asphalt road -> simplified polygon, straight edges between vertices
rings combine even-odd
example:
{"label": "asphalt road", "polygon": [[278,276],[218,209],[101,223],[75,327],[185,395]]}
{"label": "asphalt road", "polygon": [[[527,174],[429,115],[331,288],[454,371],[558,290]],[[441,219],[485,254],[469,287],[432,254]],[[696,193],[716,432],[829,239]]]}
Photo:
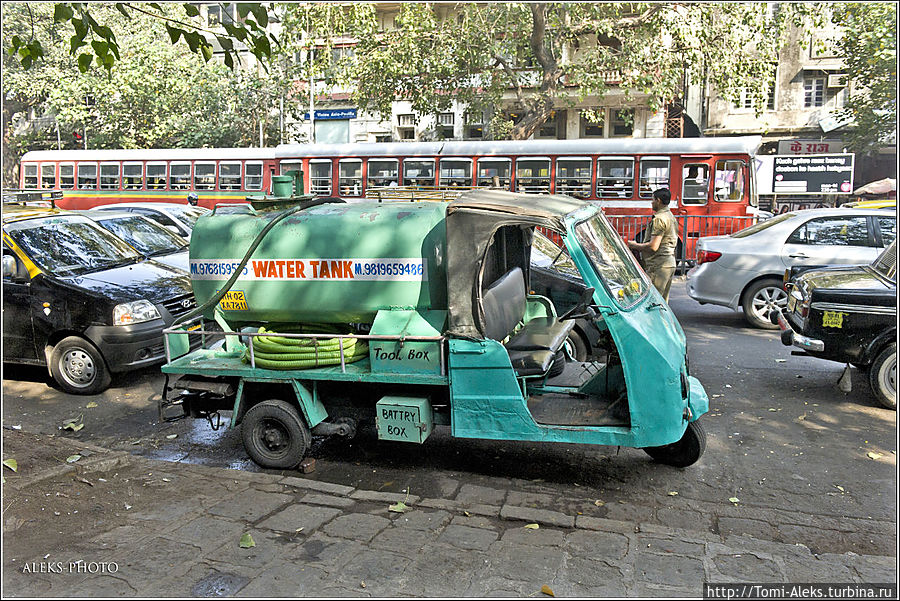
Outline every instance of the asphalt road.
{"label": "asphalt road", "polygon": [[[871,393],[864,374],[853,369],[853,392],[843,393],[836,387],[843,365],[792,355],[774,332],[749,329],[739,314],[720,307],[701,306],[686,296],[683,281],[675,281],[670,304],[687,334],[692,374],[700,379],[711,399],[711,412],[702,418],[708,434],[708,449],[700,462],[684,470],[655,464],[639,449],[452,439],[447,428],[439,428],[423,446],[378,441],[372,429],[362,427],[354,441],[314,439],[315,471],[304,477],[362,488],[440,498],[448,482],[460,482],[474,490],[489,491],[520,488],[523,483],[556,499],[558,511],[577,512],[585,508],[609,518],[803,544],[818,552],[894,555],[896,543],[896,412],[881,408]],[[3,364],[3,427],[70,437],[148,457],[259,471],[242,449],[239,431],[212,431],[202,419],[158,425],[156,404],[164,380],[157,367],[118,377],[104,394],[88,397],[71,396],[54,389],[45,370]],[[77,432],[59,429],[72,418],[85,425]]]}

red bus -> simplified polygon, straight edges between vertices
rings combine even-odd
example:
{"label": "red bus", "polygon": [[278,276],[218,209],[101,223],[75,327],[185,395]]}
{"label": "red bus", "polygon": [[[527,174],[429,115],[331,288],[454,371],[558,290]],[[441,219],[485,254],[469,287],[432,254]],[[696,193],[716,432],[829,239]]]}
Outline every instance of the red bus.
{"label": "red bus", "polygon": [[302,169],[305,191],[322,196],[339,196],[351,202],[375,196],[375,192],[396,189],[460,191],[477,187],[496,187],[528,193],[566,194],[600,204],[622,235],[638,238],[650,219],[652,191],[665,186],[673,192],[670,207],[679,221],[685,256],[691,257],[696,237],[730,232],[751,225],[758,211],[754,159],[760,136],[710,138],[637,138],[509,141],[469,141],[288,145],[267,149],[219,149],[40,151],[26,153],[21,162],[21,188],[62,189],[65,198],[58,204],[65,208],[84,208],[117,202],[140,201],[184,202],[189,191],[197,192],[202,206],[239,201],[249,194],[261,194],[270,189],[271,175]]}

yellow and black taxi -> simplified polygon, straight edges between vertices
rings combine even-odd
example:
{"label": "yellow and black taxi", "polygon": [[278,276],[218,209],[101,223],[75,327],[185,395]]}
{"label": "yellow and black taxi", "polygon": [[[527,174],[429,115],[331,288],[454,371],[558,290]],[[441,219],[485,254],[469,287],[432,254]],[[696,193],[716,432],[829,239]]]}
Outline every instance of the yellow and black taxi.
{"label": "yellow and black taxi", "polygon": [[188,273],[148,260],[126,243],[84,216],[48,207],[31,206],[4,198],[2,218],[3,357],[4,363],[45,365],[60,388],[72,394],[97,394],[109,386],[112,375],[161,362],[165,358],[162,330],[195,306]]}
{"label": "yellow and black taxi", "polygon": [[788,297],[785,312],[777,311],[773,319],[780,326],[782,344],[801,349],[811,356],[853,365],[868,372],[870,385],[878,401],[886,407],[896,409],[897,327],[897,246],[894,240],[872,264],[852,266],[828,266],[785,275],[788,280],[785,286]]}

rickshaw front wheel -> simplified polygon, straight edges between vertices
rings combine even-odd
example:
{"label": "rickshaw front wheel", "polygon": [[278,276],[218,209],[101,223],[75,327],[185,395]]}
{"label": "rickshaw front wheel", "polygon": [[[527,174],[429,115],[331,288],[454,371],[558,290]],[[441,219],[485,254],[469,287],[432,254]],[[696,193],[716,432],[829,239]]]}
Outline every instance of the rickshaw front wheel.
{"label": "rickshaw front wheel", "polygon": [[705,430],[699,421],[689,423],[681,439],[674,443],[656,447],[647,447],[643,450],[655,460],[666,465],[683,468],[694,464],[704,453],[706,446],[706,435]]}

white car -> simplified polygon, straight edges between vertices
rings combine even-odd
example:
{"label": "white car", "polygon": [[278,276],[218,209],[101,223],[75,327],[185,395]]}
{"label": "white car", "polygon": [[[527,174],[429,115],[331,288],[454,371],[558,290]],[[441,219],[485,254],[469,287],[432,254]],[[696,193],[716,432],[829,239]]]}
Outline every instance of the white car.
{"label": "white car", "polygon": [[190,271],[189,260],[189,245],[184,239],[152,219],[134,212],[105,210],[101,211],[95,209],[79,212],[90,218],[105,229],[122,239],[146,258],[188,272]]}
{"label": "white car", "polygon": [[787,297],[783,289],[783,278],[785,270],[796,265],[862,264],[871,263],[896,236],[896,214],[892,211],[869,209],[812,209],[785,213],[730,235],[700,238],[697,249],[697,265],[687,273],[687,293],[701,304],[715,304],[742,311],[747,321],[755,327],[770,329],[778,328],[769,320],[772,309],[786,307]]}
{"label": "white car", "polygon": [[154,220],[180,236],[186,240],[190,240],[191,232],[194,225],[199,217],[210,212],[210,210],[202,207],[176,203],[148,202],[139,202],[135,203],[117,203],[94,208],[95,211],[126,211],[139,214]]}

